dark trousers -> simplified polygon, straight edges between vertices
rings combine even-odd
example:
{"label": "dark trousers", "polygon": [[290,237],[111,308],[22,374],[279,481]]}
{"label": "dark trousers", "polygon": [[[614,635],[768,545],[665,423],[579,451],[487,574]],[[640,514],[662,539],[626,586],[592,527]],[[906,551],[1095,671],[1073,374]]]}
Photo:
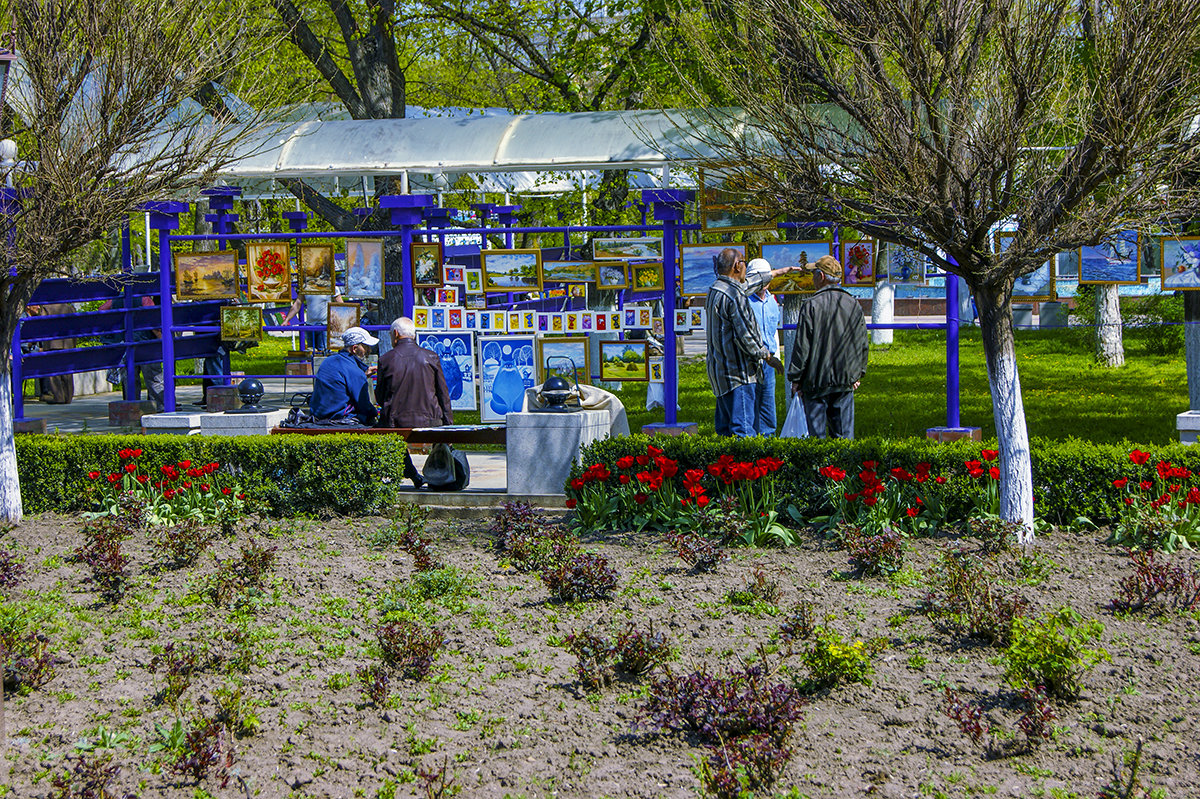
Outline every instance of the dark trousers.
{"label": "dark trousers", "polygon": [[420,474],[416,468],[410,454],[406,452],[404,470],[404,478],[413,481],[415,485],[419,485],[423,481]]}
{"label": "dark trousers", "polygon": [[842,392],[838,392],[814,399],[804,396],[803,401],[810,436],[828,438],[854,439],[854,390]]}

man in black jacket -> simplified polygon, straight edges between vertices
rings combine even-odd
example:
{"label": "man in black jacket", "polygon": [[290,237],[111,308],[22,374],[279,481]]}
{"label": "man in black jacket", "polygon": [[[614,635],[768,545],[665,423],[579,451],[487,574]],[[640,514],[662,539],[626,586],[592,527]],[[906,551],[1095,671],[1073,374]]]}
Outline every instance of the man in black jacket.
{"label": "man in black jacket", "polygon": [[833,256],[823,256],[815,263],[805,265],[813,274],[816,293],[802,304],[788,370],[788,379],[803,401],[810,435],[850,439],[854,437],[854,393],[866,372],[868,349],[868,336],[863,313],[857,301],[841,287],[842,266]]}

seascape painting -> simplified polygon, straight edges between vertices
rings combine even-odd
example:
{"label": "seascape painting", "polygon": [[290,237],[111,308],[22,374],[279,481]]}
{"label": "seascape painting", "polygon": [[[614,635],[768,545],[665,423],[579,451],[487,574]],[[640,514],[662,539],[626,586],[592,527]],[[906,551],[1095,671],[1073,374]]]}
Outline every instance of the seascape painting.
{"label": "seascape painting", "polygon": [[504,292],[541,291],[541,249],[524,249],[522,250],[482,250],[481,257],[485,291],[499,293]]}
{"label": "seascape painting", "polygon": [[534,336],[492,336],[479,338],[480,373],[480,417],[482,422],[504,422],[507,413],[520,412],[524,405],[525,390],[535,384]]}
{"label": "seascape painting", "polygon": [[612,238],[596,238],[593,242],[593,255],[595,260],[661,260],[663,256],[663,241],[661,237],[623,238],[616,237]]}
{"label": "seascape painting", "polygon": [[739,251],[741,259],[746,257],[745,244],[703,244],[699,245],[683,245],[680,252],[680,270],[682,281],[682,296],[705,296],[716,277],[714,260],[721,251],[729,247]]}
{"label": "seascape painting", "polygon": [[1085,246],[1080,248],[1080,268],[1079,281],[1080,285],[1093,284],[1137,284],[1140,279],[1140,259],[1139,238],[1137,230],[1127,230],[1095,246]]}
{"label": "seascape painting", "polygon": [[[1044,263],[1032,272],[1017,277],[1014,283],[1012,294],[1014,301],[1025,301],[1029,302],[1053,300],[1055,295],[1053,260]],[[996,232],[995,237],[995,249],[997,253],[1003,253],[1015,237],[1016,233],[1008,232]]]}
{"label": "seascape painting", "polygon": [[238,290],[238,255],[234,249],[210,252],[175,253],[174,257],[177,298],[181,300],[236,299]]}
{"label": "seascape painting", "polygon": [[[814,263],[820,258],[827,255],[836,256],[832,240],[810,240],[803,241],[763,244],[761,248],[761,257],[768,261],[772,269],[789,268]],[[813,278],[811,272],[795,271],[774,278],[768,288],[774,294],[793,294],[813,291]]]}
{"label": "seascape painting", "polygon": [[384,290],[383,241],[378,239],[348,239],[346,258],[346,297],[356,299],[383,299]]}
{"label": "seascape painting", "polygon": [[427,333],[417,335],[417,344],[433,352],[438,355],[449,392],[452,410],[476,410],[474,337],[472,333]]}
{"label": "seascape painting", "polygon": [[1200,290],[1200,237],[1164,237],[1161,243],[1162,287],[1163,291],[1180,290]]}

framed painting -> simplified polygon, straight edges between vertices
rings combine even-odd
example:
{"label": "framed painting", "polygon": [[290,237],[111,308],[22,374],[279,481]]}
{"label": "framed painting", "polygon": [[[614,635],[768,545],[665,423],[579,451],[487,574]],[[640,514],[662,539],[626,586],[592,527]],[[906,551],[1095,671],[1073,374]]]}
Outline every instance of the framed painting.
{"label": "framed painting", "polygon": [[255,306],[225,306],[220,308],[220,333],[222,340],[230,342],[260,342],[263,337],[263,324],[262,309]]}
{"label": "framed painting", "polygon": [[466,307],[478,310],[486,309],[486,296],[481,293],[479,294],[466,294],[464,301]]}
{"label": "framed painting", "polygon": [[663,368],[664,359],[661,357],[652,357],[649,361],[649,383],[664,383]]}
{"label": "framed painting", "polygon": [[580,328],[582,332],[587,333],[594,331],[594,320],[595,316],[593,312],[589,311],[580,311]]}
{"label": "framed painting", "polygon": [[459,300],[459,290],[457,286],[448,286],[436,289],[436,304],[443,305],[457,305]]}
{"label": "framed painting", "polygon": [[441,242],[411,242],[410,247],[410,260],[412,272],[411,279],[414,288],[437,288],[444,285],[444,274],[442,264],[443,258]]}
{"label": "framed painting", "polygon": [[379,239],[349,239],[347,243],[346,264],[346,297],[353,299],[382,299],[384,295],[383,241]]}
{"label": "framed painting", "polygon": [[600,379],[607,381],[636,381],[644,382],[648,380],[648,370],[647,355],[648,341],[603,340],[598,342],[600,362]]}
{"label": "framed painting", "polygon": [[253,242],[246,245],[247,260],[246,267],[247,286],[246,297],[249,302],[268,302],[291,301],[290,258],[289,242]]}
{"label": "framed painting", "polygon": [[[768,261],[773,269],[796,267],[817,261],[820,257],[828,255],[837,257],[832,240],[805,240],[766,244],[761,246],[761,257]],[[775,294],[797,294],[815,291],[811,272],[795,271],[773,278],[768,289]]]}
{"label": "framed painting", "polygon": [[875,265],[876,261],[877,242],[873,239],[860,239],[840,242],[841,254],[840,260],[843,270],[843,286],[864,287],[874,286],[876,281]]}
{"label": "framed painting", "polygon": [[565,317],[564,331],[568,333],[576,333],[582,330],[580,319],[580,312],[567,312],[562,315]]}
{"label": "framed painting", "polygon": [[[1013,301],[1024,301],[1029,302],[1052,301],[1055,297],[1054,260],[1044,263],[1032,272],[1017,277],[1014,283],[1012,294]],[[1003,254],[1014,239],[1016,234],[1012,232],[996,232],[995,237],[995,251]]]}
{"label": "framed painting", "polygon": [[605,312],[597,312],[594,314],[595,326],[595,330],[598,332],[608,332],[609,313]]}
{"label": "framed painting", "polygon": [[445,330],[447,326],[446,311],[445,307],[434,306],[430,310],[430,329],[436,331]]}
{"label": "framed painting", "polygon": [[413,315],[414,327],[418,330],[425,330],[429,328],[429,308],[424,306],[419,306],[413,308]]}
{"label": "framed painting", "polygon": [[1120,285],[1135,284],[1140,281],[1140,251],[1138,230],[1126,230],[1097,245],[1081,247],[1079,256],[1080,262],[1079,284],[1115,284]]}
{"label": "framed painting", "polygon": [[1160,242],[1162,285],[1163,291],[1182,290],[1200,290],[1200,237],[1164,237]]}
{"label": "framed painting", "polygon": [[541,291],[541,249],[515,249],[513,250],[481,250],[481,259],[483,275],[484,291],[497,293],[502,292]]}
{"label": "framed painting", "polygon": [[464,326],[463,309],[458,307],[452,307],[447,310],[447,328],[451,330],[461,330]]}
{"label": "framed painting", "polygon": [[746,244],[714,244],[682,245],[680,252],[680,270],[683,296],[705,296],[716,277],[716,258],[726,247],[731,247],[739,252],[739,257],[744,259],[746,255]]}
{"label": "framed painting", "polygon": [[596,264],[592,262],[558,261],[542,261],[542,284],[549,282],[556,283],[594,282],[596,278]]}
{"label": "framed painting", "polygon": [[588,284],[582,283],[568,284],[568,296],[573,298],[586,299],[587,297]]}
{"label": "framed painting", "polygon": [[702,230],[718,232],[727,232],[774,229],[779,215],[778,205],[774,203],[767,205],[757,199],[760,193],[754,190],[746,176],[730,169],[708,168],[699,170],[698,184],[699,188],[698,196]]}
{"label": "framed painting", "polygon": [[609,331],[620,331],[622,328],[621,324],[622,320],[622,314],[618,311],[612,311],[607,313],[608,318],[608,322],[607,326]]}
{"label": "framed painting", "polygon": [[431,351],[438,355],[449,392],[452,410],[475,410],[477,406],[475,383],[475,367],[474,334],[467,332],[418,334],[416,341],[418,345]]}
{"label": "framed painting", "polygon": [[327,327],[328,346],[332,350],[341,349],[343,345],[341,337],[346,330],[359,325],[360,321],[361,308],[358,303],[336,303],[332,302],[328,304]]}
{"label": "framed painting", "polygon": [[654,316],[651,321],[651,335],[661,340],[665,335],[665,318]]}
{"label": "framed painting", "polygon": [[468,295],[479,295],[483,294],[482,270],[479,268],[464,268],[464,293]]}
{"label": "framed painting", "polygon": [[507,319],[506,326],[509,331],[521,331],[521,313],[518,311],[509,311],[507,314]]}
{"label": "framed painting", "polygon": [[565,332],[565,318],[567,314],[561,313],[556,313],[551,316],[550,323],[550,328],[549,332],[553,334],[560,334]]}
{"label": "framed painting", "polygon": [[674,328],[675,332],[680,333],[690,332],[691,327],[689,309],[684,308],[675,310],[674,323]]}
{"label": "framed painting", "polygon": [[626,269],[624,262],[615,263],[597,263],[596,286],[598,290],[617,290],[624,289],[628,285]]}
{"label": "framed painting", "polygon": [[889,244],[886,249],[887,268],[886,272],[888,282],[897,285],[924,285],[926,281],[926,275],[929,264],[928,260],[924,254],[916,250],[894,244]]}
{"label": "framed painting", "polygon": [[535,332],[537,328],[537,311],[522,311],[521,318],[520,329],[525,332]]}
{"label": "framed painting", "polygon": [[298,293],[306,295],[333,295],[335,291],[335,266],[334,249],[333,245],[313,244],[301,244],[298,249]]}
{"label": "framed painting", "polygon": [[704,331],[706,323],[706,309],[703,307],[688,308],[689,316],[689,329],[693,331],[699,330]]}
{"label": "framed painting", "polygon": [[661,260],[663,256],[663,241],[661,237],[647,237],[633,238],[610,237],[593,239],[593,256],[595,260]]}
{"label": "framed painting", "polygon": [[664,289],[663,270],[662,262],[632,263],[629,268],[629,288],[638,291],[656,291]]}
{"label": "framed painting", "polygon": [[454,283],[461,284],[465,282],[464,271],[464,267],[447,265],[443,267],[443,279],[445,283]]}
{"label": "framed painting", "polygon": [[549,375],[556,374],[561,375],[571,382],[590,383],[590,349],[587,337],[572,337],[570,338],[537,338],[536,343],[536,382],[541,385]]}
{"label": "framed painting", "polygon": [[480,374],[480,417],[482,422],[503,422],[508,413],[520,412],[524,405],[525,390],[535,385],[534,335],[513,336],[484,336],[479,339]]}
{"label": "framed painting", "polygon": [[176,296],[181,300],[236,299],[238,291],[238,255],[235,249],[212,252],[174,253]]}

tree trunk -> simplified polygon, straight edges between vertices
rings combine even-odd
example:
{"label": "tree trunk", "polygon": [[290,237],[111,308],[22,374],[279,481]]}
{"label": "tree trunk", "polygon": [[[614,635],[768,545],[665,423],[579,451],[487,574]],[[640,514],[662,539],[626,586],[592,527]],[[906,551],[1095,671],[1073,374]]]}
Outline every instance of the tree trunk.
{"label": "tree trunk", "polygon": [[[874,288],[871,311],[871,322],[875,324],[889,324],[895,322],[895,288],[889,281],[877,282]],[[890,329],[875,329],[871,331],[871,342],[878,345],[891,345],[894,340],[894,331]]]}
{"label": "tree trunk", "polygon": [[1184,291],[1182,293],[1184,302],[1185,338],[1185,357],[1190,410],[1200,410],[1200,292]]}
{"label": "tree trunk", "polygon": [[1000,488],[1001,503],[1000,512],[1002,519],[1022,525],[1021,544],[1032,545],[1034,516],[1031,461],[1028,431],[1024,410],[1015,351],[1010,282],[1007,286],[977,288],[975,292],[987,365],[997,438],[999,442],[1001,479]]}
{"label": "tree trunk", "polygon": [[1106,367],[1119,367],[1124,365],[1122,320],[1119,302],[1119,287],[1115,284],[1097,284],[1095,288],[1096,325],[1095,356],[1097,363]]}
{"label": "tree trunk", "polygon": [[[12,387],[11,356],[7,351],[0,354],[0,521],[12,523],[20,522],[23,515],[22,501],[18,477],[14,435],[14,419]],[[12,335],[3,338],[5,349],[11,349]]]}

